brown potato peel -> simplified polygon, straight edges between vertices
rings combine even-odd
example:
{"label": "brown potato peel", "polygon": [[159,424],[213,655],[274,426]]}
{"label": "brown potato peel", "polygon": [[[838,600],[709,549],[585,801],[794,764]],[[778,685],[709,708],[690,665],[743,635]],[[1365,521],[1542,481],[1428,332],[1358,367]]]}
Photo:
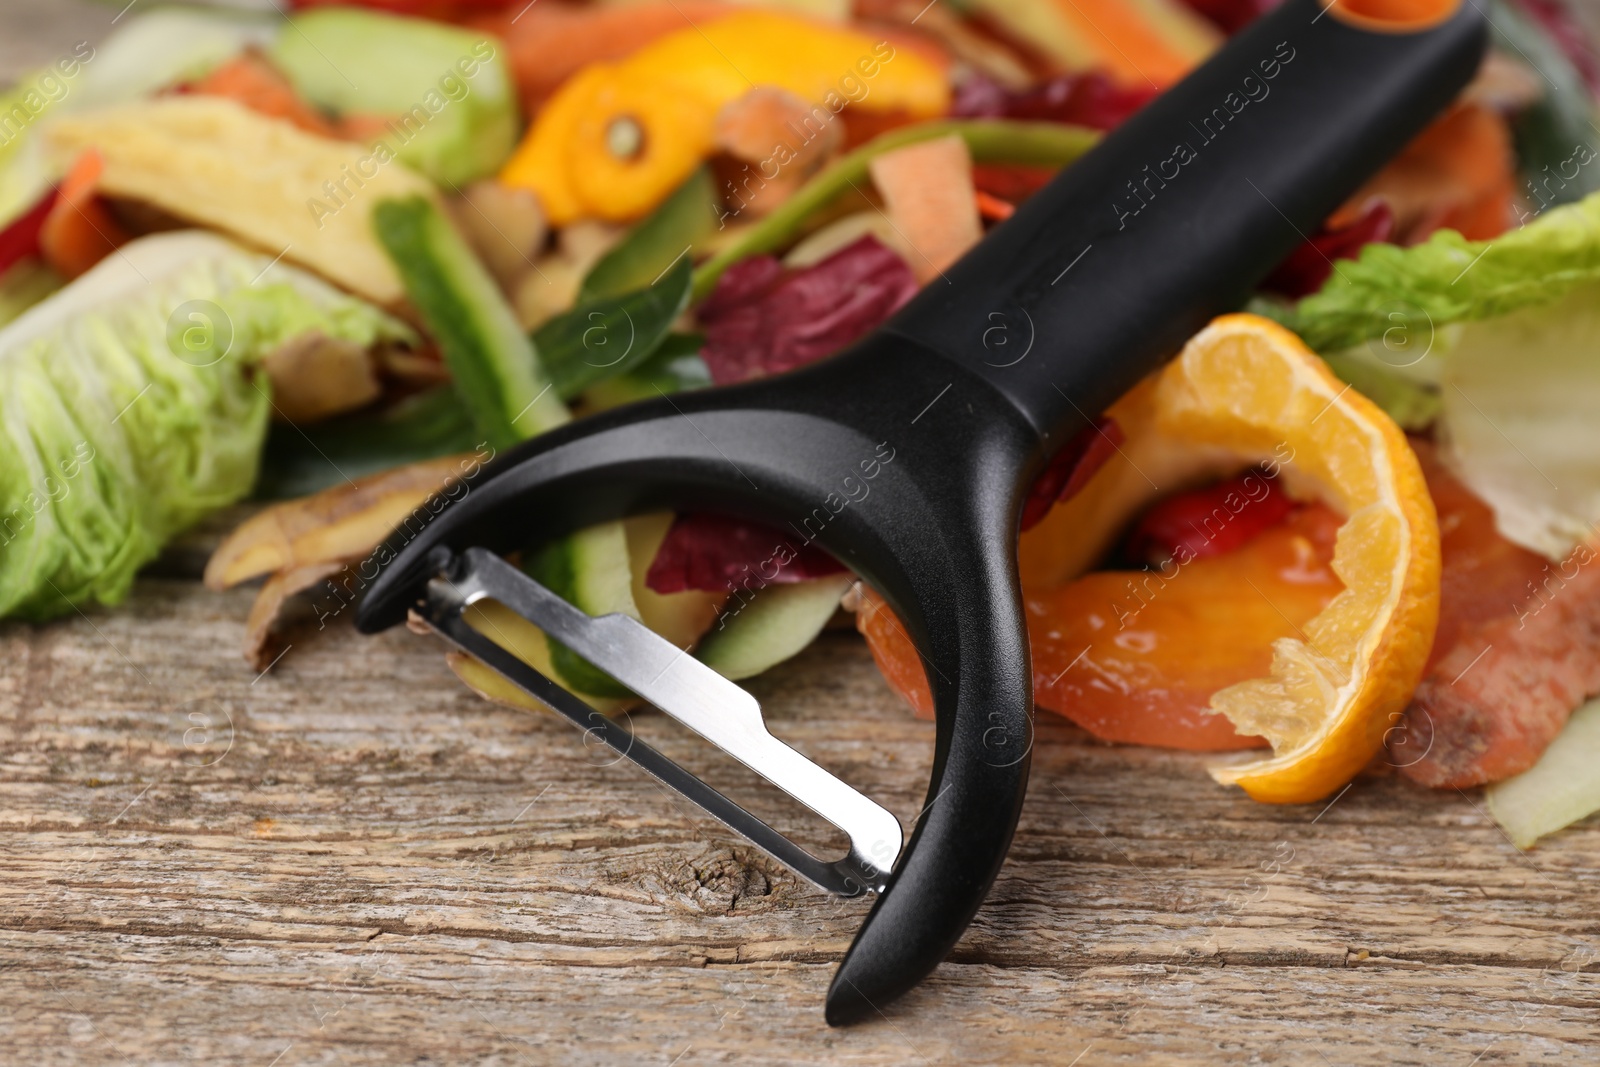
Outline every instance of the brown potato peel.
{"label": "brown potato peel", "polygon": [[327,337],[318,331],[312,331],[280,346],[264,358],[263,365],[271,382],[275,414],[280,421],[296,424],[308,424],[363,407],[377,399],[383,391],[371,356],[362,345]]}
{"label": "brown potato peel", "polygon": [[259,670],[271,662],[271,633],[289,599],[371,554],[389,533],[433,494],[445,490],[452,481],[474,472],[481,461],[480,456],[452,456],[398,468],[334,486],[315,495],[272,505],[240,525],[214,552],[203,575],[207,587],[219,591],[258,577],[270,576],[259,592],[246,624],[245,658]]}

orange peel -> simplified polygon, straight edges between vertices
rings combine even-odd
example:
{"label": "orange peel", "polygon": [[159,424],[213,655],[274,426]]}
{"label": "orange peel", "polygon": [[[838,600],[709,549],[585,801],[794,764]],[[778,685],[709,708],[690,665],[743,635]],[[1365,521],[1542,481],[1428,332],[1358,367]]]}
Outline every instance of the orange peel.
{"label": "orange peel", "polygon": [[1193,338],[1156,380],[1156,429],[1166,436],[1250,455],[1290,454],[1293,469],[1346,517],[1337,537],[1331,568],[1346,587],[1295,636],[1275,641],[1270,673],[1214,692],[1209,704],[1242,732],[1266,737],[1274,751],[1266,757],[1212,767],[1215,780],[1239,786],[1257,800],[1281,803],[1309,802],[1325,797],[1351,779],[1377,752],[1420,679],[1437,627],[1440,553],[1436,516],[1420,466],[1402,431],[1378,407],[1337,379],[1295,334],[1261,317],[1243,314],[1222,316]]}

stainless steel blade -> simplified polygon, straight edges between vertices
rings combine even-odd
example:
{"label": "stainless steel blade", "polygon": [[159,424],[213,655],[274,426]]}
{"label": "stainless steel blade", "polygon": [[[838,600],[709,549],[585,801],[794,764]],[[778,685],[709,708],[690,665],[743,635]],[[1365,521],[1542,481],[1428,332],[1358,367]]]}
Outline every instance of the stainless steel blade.
{"label": "stainless steel blade", "polygon": [[[759,704],[749,693],[630,617],[618,614],[590,617],[488,550],[470,547],[430,582],[421,610],[425,620],[442,636],[652,775],[821,888],[846,896],[882,890],[904,843],[900,821],[888,811],[772,735],[765,727]],[[472,626],[462,614],[474,603],[485,598],[500,602],[845,832],[852,843],[847,857],[833,862],[821,860],[506,650]]]}

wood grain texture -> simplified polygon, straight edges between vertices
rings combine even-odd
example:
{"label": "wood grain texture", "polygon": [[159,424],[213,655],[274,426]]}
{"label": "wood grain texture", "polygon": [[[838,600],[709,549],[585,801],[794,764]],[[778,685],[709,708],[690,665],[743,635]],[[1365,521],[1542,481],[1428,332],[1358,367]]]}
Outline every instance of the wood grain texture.
{"label": "wood grain texture", "polygon": [[[402,631],[362,639],[342,620],[298,625],[279,668],[259,678],[237,656],[250,590],[208,595],[191,577],[208,541],[205,532],[167,555],[126,607],[40,626],[0,625],[0,990],[0,1044],[27,1063],[746,1063],[1149,1063],[1508,1063],[1592,1061],[1600,1051],[1600,826],[1593,821],[1520,855],[1491,824],[1477,795],[1426,793],[1378,767],[1326,808],[1268,808],[1210,783],[1199,757],[1101,745],[1053,717],[1038,729],[1031,795],[1010,861],[969,934],[924,988],[853,1031],[828,1031],[819,1010],[828,979],[868,904],[825,898],[557,720],[483,704],[452,680],[436,642]],[[753,685],[778,733],[910,819],[923,803],[933,730],[903,711],[852,634],[834,634]],[[823,845],[830,839],[809,817],[756,788],[752,776],[653,713],[637,714],[639,732],[800,839]]]}

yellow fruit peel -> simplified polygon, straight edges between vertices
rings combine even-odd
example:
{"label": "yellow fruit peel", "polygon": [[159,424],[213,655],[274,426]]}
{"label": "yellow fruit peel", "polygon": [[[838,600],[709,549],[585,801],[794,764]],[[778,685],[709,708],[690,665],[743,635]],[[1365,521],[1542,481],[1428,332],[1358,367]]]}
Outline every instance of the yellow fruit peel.
{"label": "yellow fruit peel", "polygon": [[372,205],[383,199],[434,195],[432,184],[397,161],[382,162],[372,148],[306,133],[286,121],[262,115],[226,98],[198,95],[158,97],[62,117],[45,132],[45,153],[62,170],[88,148],[98,150],[105,162],[98,186],[104,194],[149,203],[180,219],[215,228],[318,273],[349,290],[383,305],[397,304],[405,295],[398,276],[375,236],[368,217]]}
{"label": "yellow fruit peel", "polygon": [[677,188],[713,149],[718,110],[757,86],[785,89],[815,108],[794,131],[794,143],[773,146],[773,158],[762,165],[781,168],[843,111],[898,112],[913,118],[934,118],[948,110],[949,84],[942,66],[920,55],[851,29],[774,11],[742,11],[659,38],[622,61],[591,64],[568,80],[545,107],[499,177],[505,185],[533,189],[554,226],[592,217],[621,222],[639,218]]}

